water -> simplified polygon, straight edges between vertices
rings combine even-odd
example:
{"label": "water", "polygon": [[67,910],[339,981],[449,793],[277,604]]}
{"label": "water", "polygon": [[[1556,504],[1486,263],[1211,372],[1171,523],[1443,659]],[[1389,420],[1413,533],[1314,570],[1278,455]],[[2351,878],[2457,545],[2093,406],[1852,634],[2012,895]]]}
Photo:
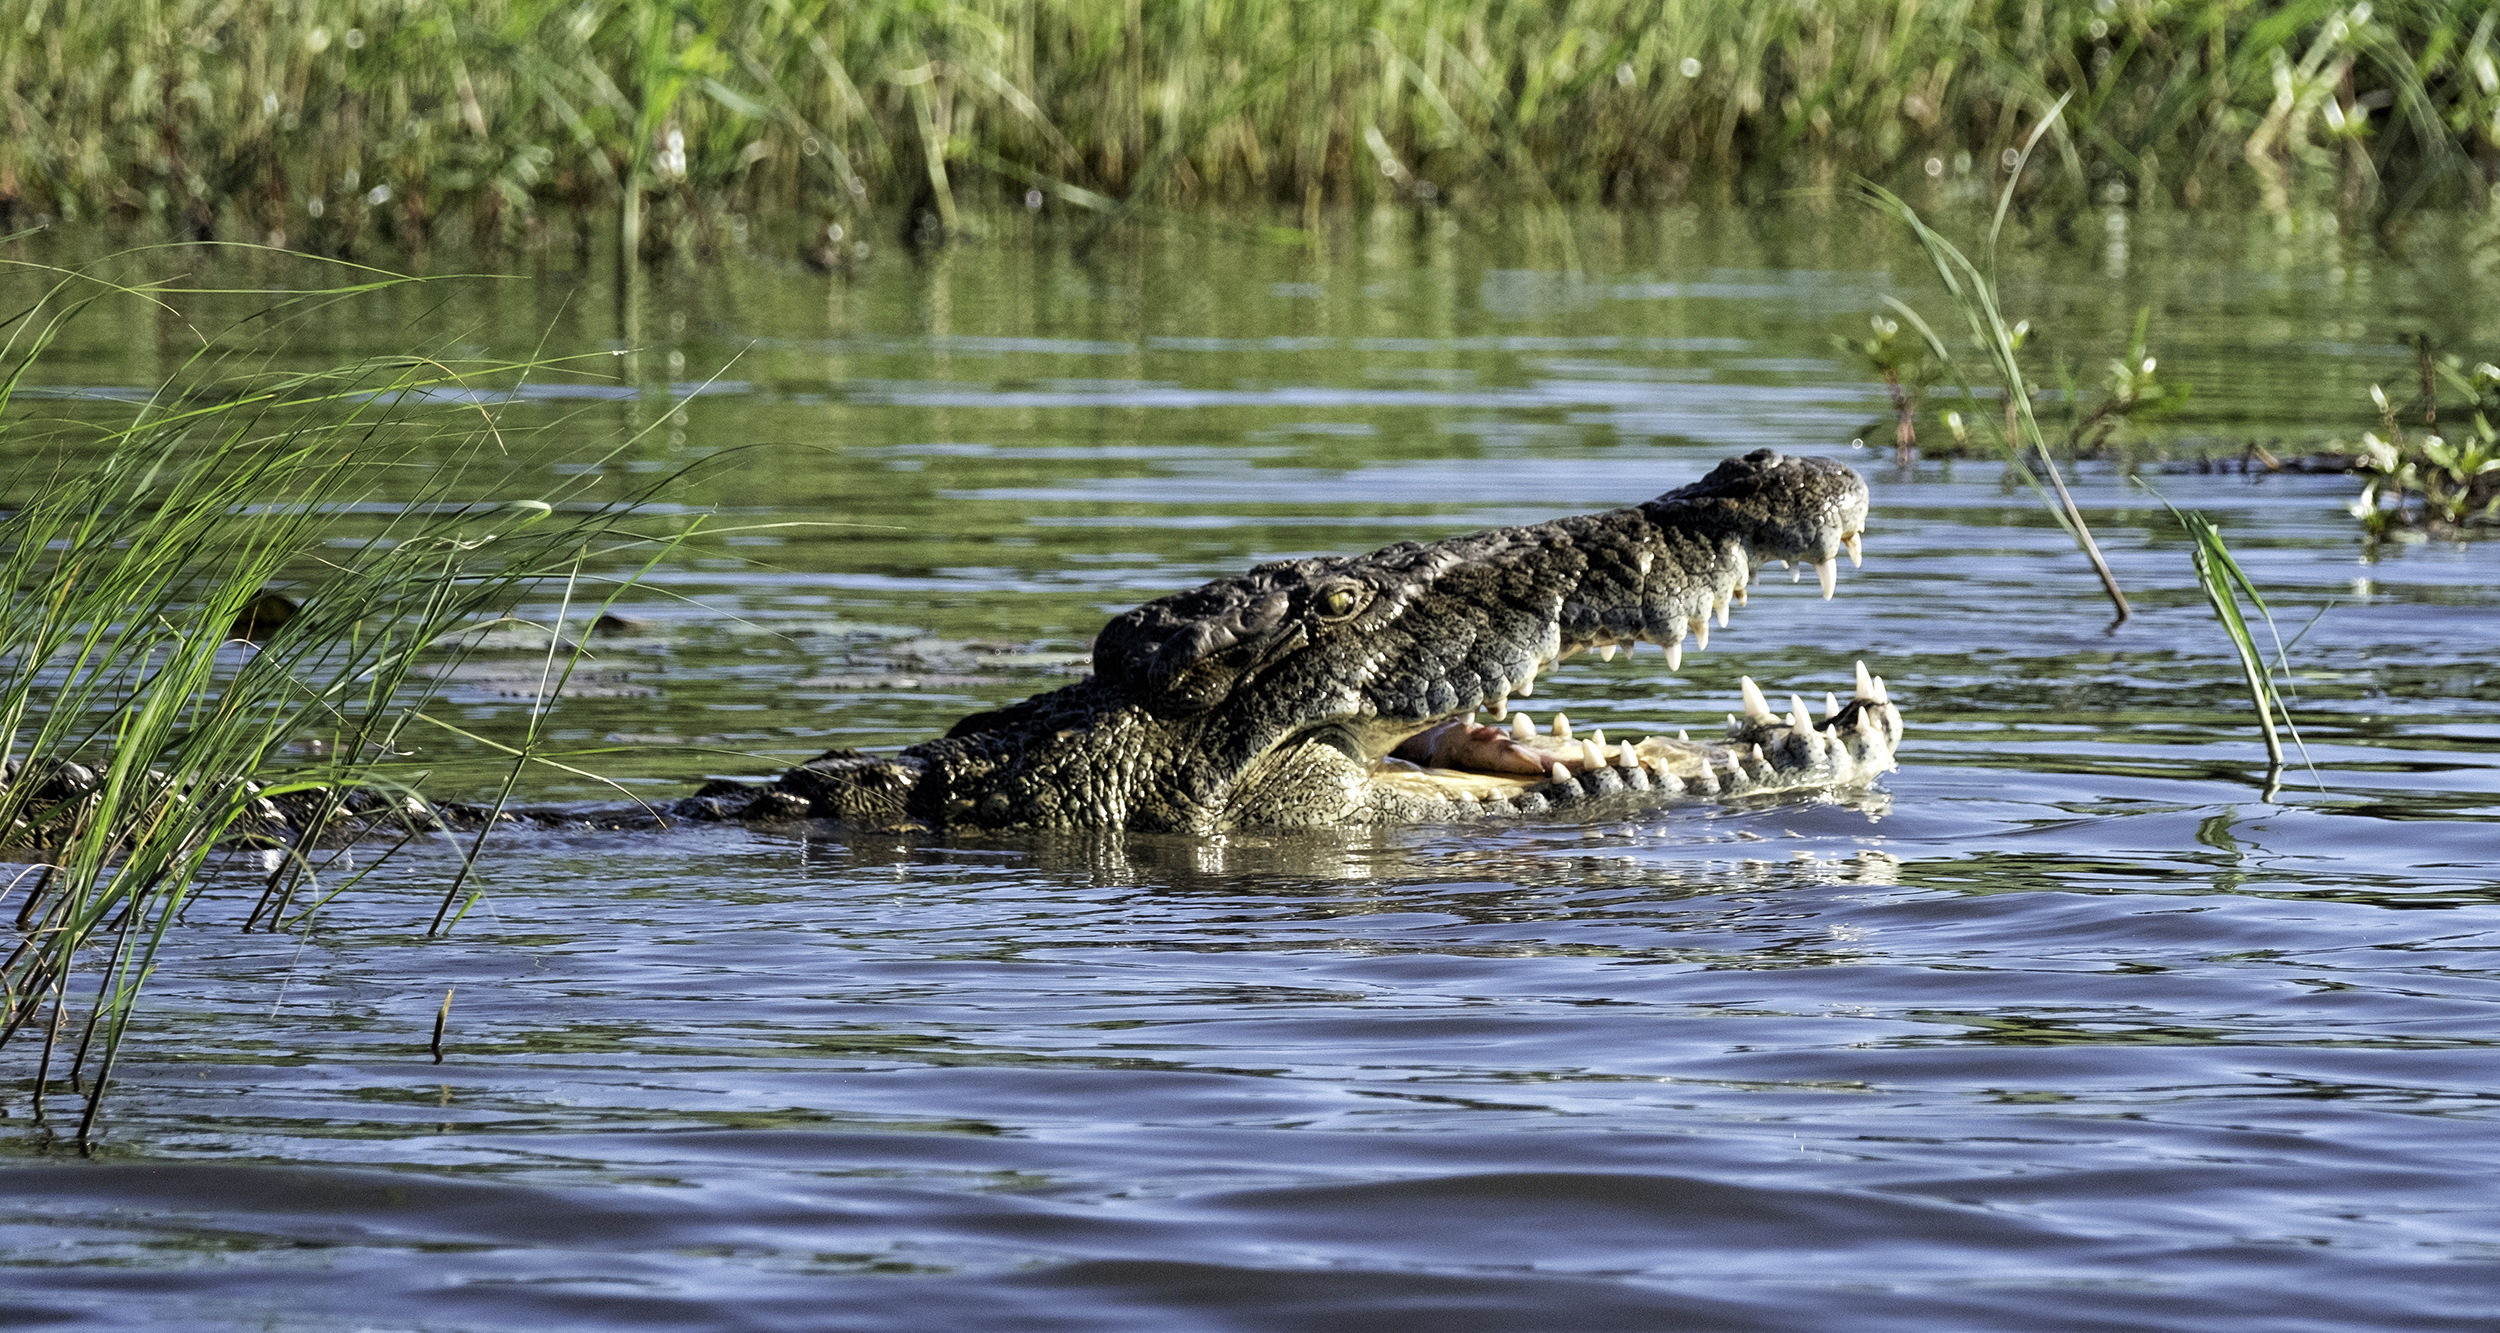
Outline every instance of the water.
{"label": "water", "polygon": [[[1616,733],[1715,720],[1742,673],[1813,696],[1868,659],[1909,711],[1903,768],[1868,795],[1660,811],[1640,821],[1237,838],[891,839],[716,830],[512,839],[490,866],[488,901],[445,940],[423,939],[449,861],[410,853],[298,935],[240,935],[241,878],[204,901],[155,982],[95,1154],[30,1121],[19,1067],[0,1124],[0,1310],[13,1325],[308,1329],[2488,1329],[2500,1320],[2494,864],[2500,797],[2500,581],[2485,549],[2360,543],[2343,479],[2162,473],[2160,456],[2358,435],[2369,383],[2410,384],[2409,331],[2488,357],[2495,282],[2478,222],[2437,223],[2387,246],[2302,224],[2168,218],[2042,224],[2008,265],[2009,303],[2089,379],[2148,305],[2165,374],[2197,384],[2188,411],[2129,445],[2163,495],[2216,516],[2291,635],[2330,606],[2291,650],[2309,759],[2272,801],[2235,667],[2156,501],[2103,465],[2076,488],[2140,614],[2116,633],[2072,544],[1988,463],[1899,469],[1848,442],[1886,420],[1883,392],[1830,347],[1896,293],[1940,317],[1917,257],[1859,218],[1587,220],[1576,280],[1538,225],[1418,225],[1401,215],[1353,222],[1307,251],[1175,228],[1078,267],[1048,230],[840,281],[751,258],[630,294],[576,273],[401,294],[302,317],[301,359],[415,345],[473,356],[634,349],[541,389],[440,404],[446,420],[498,406],[518,445],[488,490],[598,466],[619,486],[736,445],[670,497],[746,530],[690,545],[619,610],[640,621],[553,719],[631,789],[674,793],[708,773],[752,774],[833,744],[891,745],[1059,681],[1107,612],[1255,561],[1547,517],[1652,496],[1751,446],[1849,455],[1874,487],[1867,561],[1829,605],[1774,578],[1678,679],[1656,657],[1567,663],[1532,702]],[[195,296],[166,313],[104,312],[45,366],[48,411],[110,419],[108,391],[148,385],[252,298]],[[518,641],[452,682],[462,725],[509,734],[528,706]],[[426,1050],[446,987],[456,987],[441,1065]],[[303,280],[232,265],[214,286]]]}

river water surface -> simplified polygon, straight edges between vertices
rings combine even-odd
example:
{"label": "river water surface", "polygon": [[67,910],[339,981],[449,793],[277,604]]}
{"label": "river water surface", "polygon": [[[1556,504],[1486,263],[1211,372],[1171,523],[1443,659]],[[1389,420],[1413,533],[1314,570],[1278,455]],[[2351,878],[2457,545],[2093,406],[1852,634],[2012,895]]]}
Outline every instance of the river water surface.
{"label": "river water surface", "polygon": [[[592,369],[494,380],[433,405],[463,439],[488,414],[517,442],[476,471],[482,492],[532,496],[563,477],[620,489],[704,460],[668,503],[733,531],[691,541],[617,607],[634,620],[548,717],[594,768],[657,796],[845,745],[894,746],[1065,679],[1106,614],[1265,558],[1363,549],[1642,500],[1757,446],[1847,457],[1874,489],[1866,561],[1829,604],[1775,575],[1678,675],[1654,655],[1566,663],[1524,704],[1618,734],[1713,724],[1745,675],[1816,700],[1866,659],[1909,715],[1901,768],[1870,793],[1664,809],[1638,820],[1277,837],[849,838],[834,830],[516,836],[488,855],[485,900],[445,939],[423,935],[453,858],[411,850],[293,934],[238,934],[247,878],[203,900],[154,981],[93,1154],[31,1118],[19,1063],[0,1110],[0,1324],[418,1330],[2490,1329],[2499,1325],[2500,573],[2488,548],[2362,543],[2344,477],[2197,473],[2162,459],[2358,437],[2372,382],[2409,397],[2412,332],[2478,360],[2500,352],[2495,247],[2478,219],[2358,240],[2330,223],[2083,216],[2009,240],[2007,306],[2040,327],[2033,354],[2095,380],[2146,307],[2163,376],[2196,385],[2186,412],[2126,439],[2144,481],[2216,518],[2285,629],[2306,754],[2272,800],[2238,670],[2158,501],[2108,462],[2073,478],[2138,616],[2118,630],[2071,541],[1993,462],[1893,462],[1883,388],[1833,347],[1898,295],[1943,321],[1923,260],[1869,218],[1687,215],[1553,225],[1381,214],[1288,246],[1216,227],[1142,232],[1079,264],[1046,217],[923,261],[883,252],[846,277],[748,256],[619,291],[595,268],[440,282],[235,326],[313,270],[264,257],[129,259],[235,291],[90,311],[14,410],[107,420],[199,346],[278,324],[281,366],[412,348],[446,356],[599,355]],[[449,710],[478,732],[511,734],[530,708],[528,643],[516,637],[446,681]],[[439,1066],[426,1048],[446,987],[456,988]],[[598,788],[549,779],[534,796],[593,800]]]}

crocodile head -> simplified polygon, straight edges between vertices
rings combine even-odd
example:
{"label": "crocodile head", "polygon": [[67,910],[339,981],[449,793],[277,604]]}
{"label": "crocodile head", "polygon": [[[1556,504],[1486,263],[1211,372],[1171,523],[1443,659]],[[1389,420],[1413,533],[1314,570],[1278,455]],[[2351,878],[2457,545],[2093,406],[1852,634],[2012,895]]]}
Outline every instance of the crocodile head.
{"label": "crocodile head", "polygon": [[1634,507],[1347,556],[1281,561],[1149,603],[1114,619],[1098,636],[1089,680],[961,723],[946,737],[885,759],[839,751],[792,772],[778,784],[811,814],[864,822],[1013,827],[1123,827],[1191,831],[1483,817],[1642,794],[1749,792],[1857,783],[1891,767],[1900,716],[1863,668],[1850,704],[1811,718],[1801,702],[1777,714],[1748,679],[1744,714],[1717,743],[1648,739],[1635,744],[1573,734],[1558,715],[1551,731],[1495,726],[1551,666],[1577,653],[1654,645],[1676,668],[1689,640],[1706,644],[1713,617],[1723,626],[1757,570],[1775,561],[1815,568],[1829,596],[1840,554],[1856,558],[1869,498],[1863,481],[1843,464],[1762,450],[1721,464],[1701,480]]}

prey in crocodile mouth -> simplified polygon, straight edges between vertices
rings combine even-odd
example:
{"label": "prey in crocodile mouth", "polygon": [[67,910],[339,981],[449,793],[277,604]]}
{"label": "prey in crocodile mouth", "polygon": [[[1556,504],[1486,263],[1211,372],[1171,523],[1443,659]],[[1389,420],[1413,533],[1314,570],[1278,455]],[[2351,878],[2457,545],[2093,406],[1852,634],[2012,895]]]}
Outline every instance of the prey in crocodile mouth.
{"label": "prey in crocodile mouth", "polygon": [[1097,636],[1090,679],[960,722],[947,736],[886,757],[838,750],[782,775],[761,803],[717,792],[718,818],[823,817],[880,826],[1019,828],[1120,827],[1190,832],[1514,817],[1590,802],[1650,803],[1679,795],[1739,795],[1862,784],[1893,767],[1901,714],[1863,664],[1847,701],[1826,694],[1819,717],[1793,694],[1778,708],[1748,679],[1725,735],[1704,741],[1577,733],[1559,713],[1542,729],[1511,710],[1555,664],[1591,650],[1604,659],[1647,644],[1677,670],[1689,645],[1702,649],[1765,565],[1813,568],[1829,598],[1841,554],[1857,562],[1869,495],[1862,479],[1839,462],[1759,450],[1641,505],[1353,555],[1280,561],[1149,603],[1113,619]]}

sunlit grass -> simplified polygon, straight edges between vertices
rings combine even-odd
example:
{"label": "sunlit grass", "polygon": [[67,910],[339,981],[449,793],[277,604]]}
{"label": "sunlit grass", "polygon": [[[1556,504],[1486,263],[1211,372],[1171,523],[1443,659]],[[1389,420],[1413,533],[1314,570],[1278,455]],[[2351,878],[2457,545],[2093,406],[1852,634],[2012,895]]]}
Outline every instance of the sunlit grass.
{"label": "sunlit grass", "polygon": [[[596,503],[573,491],[473,498],[495,480],[470,465],[516,443],[509,432],[482,431],[465,452],[409,418],[425,389],[510,384],[538,367],[390,357],[319,374],[279,374],[203,355],[124,424],[47,421],[10,395],[71,319],[94,300],[151,299],[62,272],[48,297],[7,324],[0,440],[22,465],[0,485],[0,571],[13,595],[0,612],[0,735],[10,766],[0,797],[0,847],[17,866],[0,891],[14,935],[0,967],[0,1043],[34,1041],[33,1105],[63,1076],[83,1098],[82,1137],[103,1101],[133,1004],[212,862],[251,845],[268,880],[245,926],[292,927],[363,874],[280,826],[311,827],[346,801],[387,797],[425,824],[408,737],[427,726],[420,656],[507,613],[524,595],[557,579],[574,589],[631,572],[630,552],[673,537],[632,531],[636,497]],[[537,759],[535,727],[511,754]],[[567,665],[550,655],[551,690]]]}
{"label": "sunlit grass", "polygon": [[2247,5],[2231,0],[1773,4],[1386,0],[1366,7],[1246,0],[1140,5],[1124,0],[493,0],[434,6],[351,0],[97,0],[35,7],[0,28],[0,213],[83,222],[120,218],[183,236],[264,239],[336,253],[379,241],[418,246],[451,220],[493,237],[611,224],[629,251],[716,245],[737,216],[815,234],[885,209],[952,223],[962,202],[1044,199],[1105,214],[1241,200],[1583,203],[1749,200],[1874,178],[1929,205],[1990,198],[2010,174],[2000,156],[2063,98],[2068,110],[2019,189],[2048,200],[2386,209],[2484,200],[2500,102],[2493,11],[2465,0]]}

